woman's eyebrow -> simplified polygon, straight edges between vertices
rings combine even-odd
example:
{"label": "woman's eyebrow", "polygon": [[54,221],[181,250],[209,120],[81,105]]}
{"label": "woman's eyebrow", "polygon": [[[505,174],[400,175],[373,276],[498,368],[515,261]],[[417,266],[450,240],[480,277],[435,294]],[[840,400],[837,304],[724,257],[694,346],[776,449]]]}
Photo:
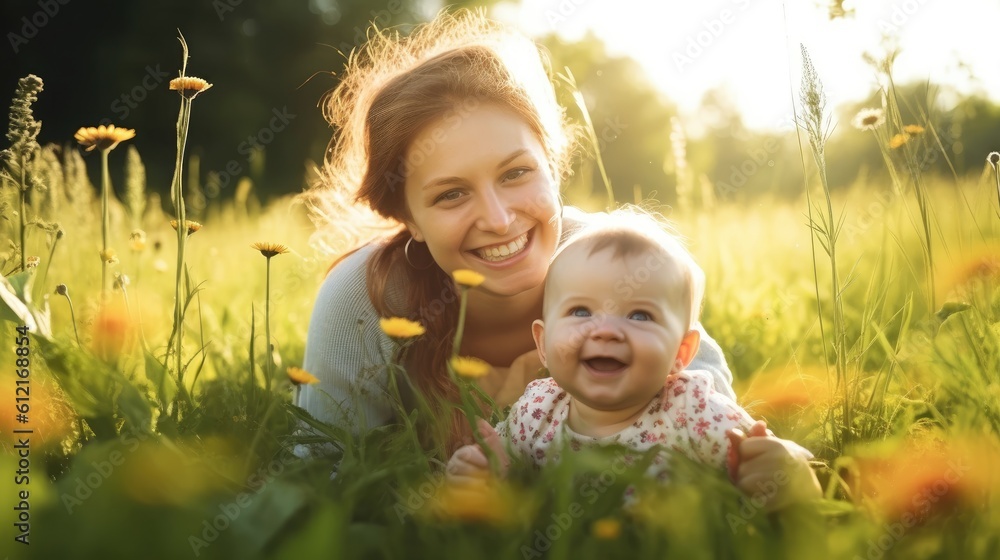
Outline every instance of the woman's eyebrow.
{"label": "woman's eyebrow", "polygon": [[525,148],[522,148],[515,151],[502,161],[498,164],[497,169],[501,168],[507,165],[521,155],[529,151]]}
{"label": "woman's eyebrow", "polygon": [[435,187],[448,184],[457,184],[462,182],[464,180],[462,178],[455,176],[450,177],[446,177],[433,180],[424,185],[424,187],[420,190],[424,191],[429,189]]}

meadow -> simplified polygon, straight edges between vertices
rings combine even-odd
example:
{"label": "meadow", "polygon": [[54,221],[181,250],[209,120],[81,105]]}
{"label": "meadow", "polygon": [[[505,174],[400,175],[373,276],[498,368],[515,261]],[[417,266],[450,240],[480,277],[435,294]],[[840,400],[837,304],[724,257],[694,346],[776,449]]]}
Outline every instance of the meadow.
{"label": "meadow", "polygon": [[[780,479],[753,496],[740,496],[723,476],[680,461],[670,486],[643,479],[643,465],[621,466],[612,448],[538,472],[517,468],[509,480],[480,493],[459,492],[444,484],[441,457],[423,452],[412,426],[430,420],[417,414],[361,436],[315,421],[292,405],[313,298],[333,257],[310,244],[313,227],[302,205],[287,197],[261,205],[248,179],[229,200],[211,200],[198,215],[187,196],[199,191],[178,155],[173,199],[165,204],[146,190],[140,159],[124,138],[113,146],[89,138],[59,146],[31,146],[30,125],[12,136],[4,188],[2,267],[3,343],[0,347],[0,432],[4,533],[0,554],[20,558],[299,558],[308,555],[338,558],[597,557],[770,558],[779,555],[821,558],[1000,558],[1000,488],[994,466],[1000,463],[1000,221],[997,168],[985,159],[982,175],[924,175],[917,156],[935,151],[933,122],[906,132],[890,101],[884,121],[858,137],[886,154],[887,173],[859,179],[849,190],[825,190],[822,136],[810,135],[806,96],[802,151],[809,178],[798,200],[760,198],[749,204],[708,197],[662,210],[674,220],[709,278],[702,322],[726,352],[741,403],[782,436],[812,449],[825,499],[771,514],[760,506]],[[181,84],[178,144],[183,149],[195,97],[217,93]],[[290,452],[302,443],[332,443],[334,458],[302,460]],[[605,208],[607,200],[575,191],[586,175],[566,187],[568,201],[592,210]],[[639,503],[623,506],[622,494],[635,486]],[[18,386],[30,386],[30,399],[19,400]],[[125,180],[111,186],[107,166]]]}

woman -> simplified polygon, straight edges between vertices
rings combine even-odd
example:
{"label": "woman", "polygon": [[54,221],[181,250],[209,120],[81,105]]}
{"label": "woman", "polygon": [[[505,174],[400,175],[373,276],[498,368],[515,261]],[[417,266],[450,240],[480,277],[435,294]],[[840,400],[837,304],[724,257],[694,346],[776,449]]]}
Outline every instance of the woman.
{"label": "woman", "polygon": [[[297,403],[319,419],[361,430],[390,423],[395,409],[384,362],[394,356],[398,346],[379,329],[378,317],[403,316],[420,321],[427,329],[408,349],[403,360],[410,382],[423,395],[445,400],[456,398],[445,368],[457,320],[458,306],[451,272],[468,268],[484,275],[484,284],[470,292],[461,354],[479,357],[494,367],[480,385],[501,407],[515,402],[540,368],[531,333],[532,321],[541,317],[542,287],[548,264],[562,238],[587,216],[561,205],[558,188],[567,168],[571,137],[536,46],[526,38],[513,36],[480,15],[442,15],[404,39],[376,34],[351,58],[341,84],[332,92],[325,112],[335,131],[325,171],[326,185],[307,194],[321,215],[341,217],[365,205],[394,232],[388,238],[367,242],[335,263],[320,290],[309,329],[304,367],[320,379],[320,384],[303,387]],[[717,390],[734,398],[730,374],[719,346],[698,326],[704,343],[691,367],[711,371]],[[333,237],[343,237],[347,231],[336,226],[357,219],[333,222]],[[455,421],[452,442],[459,440],[462,423]]]}

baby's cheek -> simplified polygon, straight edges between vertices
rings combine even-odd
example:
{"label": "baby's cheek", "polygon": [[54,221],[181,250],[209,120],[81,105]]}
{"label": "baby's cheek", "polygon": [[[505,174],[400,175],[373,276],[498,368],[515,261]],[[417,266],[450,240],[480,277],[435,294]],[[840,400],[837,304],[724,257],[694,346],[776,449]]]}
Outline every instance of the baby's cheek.
{"label": "baby's cheek", "polygon": [[566,341],[558,342],[555,350],[555,354],[560,362],[565,362],[572,359],[578,355],[579,344],[573,344]]}
{"label": "baby's cheek", "polygon": [[555,349],[556,354],[560,359],[565,360],[573,358],[578,355],[581,348],[589,333],[592,328],[583,327],[585,328],[574,329],[567,332],[565,336],[558,337],[555,341]]}

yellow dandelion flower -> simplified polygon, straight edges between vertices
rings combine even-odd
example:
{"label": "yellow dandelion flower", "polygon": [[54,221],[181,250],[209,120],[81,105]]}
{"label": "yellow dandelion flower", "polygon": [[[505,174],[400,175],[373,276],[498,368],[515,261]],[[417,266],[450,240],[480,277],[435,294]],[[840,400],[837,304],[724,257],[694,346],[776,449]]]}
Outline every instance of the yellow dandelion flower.
{"label": "yellow dandelion flower", "polygon": [[308,372],[298,367],[291,366],[286,369],[286,373],[292,383],[296,385],[309,384],[314,384],[319,382],[319,379]]}
{"label": "yellow dandelion flower", "polygon": [[385,318],[380,319],[379,323],[382,330],[385,334],[393,338],[401,339],[410,338],[422,335],[426,330],[420,323],[403,318],[397,317]]}
{"label": "yellow dandelion flower", "polygon": [[120,142],[135,138],[135,131],[132,129],[122,128],[118,128],[113,125],[101,126],[97,127],[82,127],[75,133],[74,138],[82,145],[86,147],[86,151],[91,151],[96,148],[103,151],[114,149]]}
{"label": "yellow dandelion flower", "polygon": [[481,486],[469,487],[446,484],[441,486],[435,493],[430,501],[432,514],[440,519],[468,523],[479,523],[497,526],[504,526],[516,521],[516,497],[510,488],[501,482]]}
{"label": "yellow dandelion flower", "polygon": [[885,123],[885,115],[883,109],[873,108],[866,108],[859,111],[853,120],[853,125],[860,130],[874,130]]}
{"label": "yellow dandelion flower", "polygon": [[269,259],[280,254],[284,254],[288,252],[288,248],[284,245],[274,243],[260,242],[256,242],[251,245],[252,248],[259,251],[263,256]]}
{"label": "yellow dandelion flower", "polygon": [[468,378],[479,378],[488,374],[492,367],[486,362],[478,358],[472,357],[453,356],[449,363],[457,375]]}
{"label": "yellow dandelion flower", "polygon": [[192,99],[200,93],[205,91],[211,88],[213,84],[209,83],[203,79],[195,77],[180,77],[171,80],[169,84],[169,89],[178,91],[183,96]]}
{"label": "yellow dandelion flower", "polygon": [[925,131],[924,127],[914,124],[910,124],[903,127],[903,131],[907,134],[911,136],[917,136],[921,134]]}
{"label": "yellow dandelion flower", "polygon": [[26,268],[34,268],[38,266],[40,262],[40,258],[37,256],[29,256],[26,260],[25,264]]}
{"label": "yellow dandelion flower", "polygon": [[908,134],[904,133],[894,135],[890,140],[889,145],[891,149],[897,149],[903,146],[909,141],[910,137]]}
{"label": "yellow dandelion flower", "polygon": [[617,519],[609,518],[603,518],[594,522],[591,527],[592,534],[598,539],[609,540],[617,539],[620,535],[621,531],[621,524]]}
{"label": "yellow dandelion flower", "polygon": [[484,282],[485,278],[482,274],[468,269],[460,269],[454,271],[452,274],[454,280],[458,285],[470,288],[473,288],[478,286]]}
{"label": "yellow dandelion flower", "polygon": [[113,265],[118,263],[117,252],[112,248],[108,248],[108,249],[100,251],[101,260],[106,261],[109,265]]}
{"label": "yellow dandelion flower", "polygon": [[130,240],[130,249],[136,252],[142,251],[146,245],[146,235],[144,231],[140,229],[136,229],[131,232],[129,240]]}
{"label": "yellow dandelion flower", "polygon": [[[198,231],[203,227],[201,223],[197,222],[198,221],[185,220],[187,228],[187,235],[189,236],[194,233]],[[178,224],[178,220],[171,220],[170,224],[173,229],[177,230]]]}

